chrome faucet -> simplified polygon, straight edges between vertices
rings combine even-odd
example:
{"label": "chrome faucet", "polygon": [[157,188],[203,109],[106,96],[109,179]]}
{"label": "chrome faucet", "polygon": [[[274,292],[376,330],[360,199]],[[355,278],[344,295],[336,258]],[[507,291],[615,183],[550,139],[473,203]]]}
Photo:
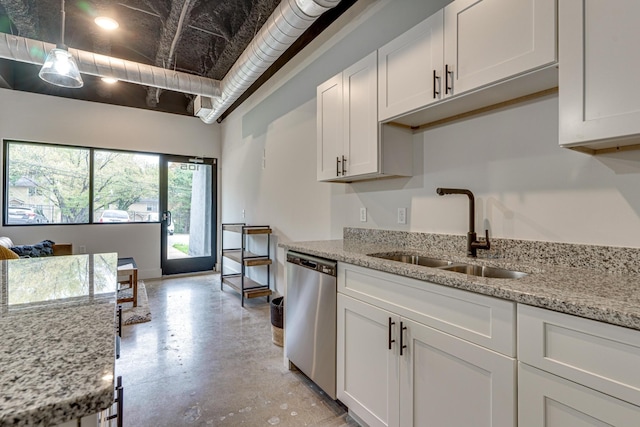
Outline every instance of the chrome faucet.
{"label": "chrome faucet", "polygon": [[477,236],[475,232],[475,199],[473,193],[469,190],[465,189],[447,188],[437,188],[436,193],[441,196],[449,194],[460,194],[467,195],[469,199],[469,230],[467,234],[467,256],[473,257],[477,257],[477,249],[482,249],[489,250],[490,248],[489,234],[487,228],[485,231],[485,238],[484,242],[477,240]]}

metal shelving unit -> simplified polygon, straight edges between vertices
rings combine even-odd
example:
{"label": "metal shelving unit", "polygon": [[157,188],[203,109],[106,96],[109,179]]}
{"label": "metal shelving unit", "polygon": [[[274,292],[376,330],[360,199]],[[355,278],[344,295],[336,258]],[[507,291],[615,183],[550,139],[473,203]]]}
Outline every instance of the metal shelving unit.
{"label": "metal shelving unit", "polygon": [[[244,307],[244,298],[267,297],[268,302],[272,293],[270,287],[270,266],[272,262],[269,254],[270,248],[270,236],[272,232],[271,227],[264,225],[248,225],[244,223],[229,223],[221,225],[221,291],[225,284],[240,293],[242,306]],[[266,253],[254,253],[247,250],[249,238],[258,238],[262,236],[266,238]],[[261,284],[247,276],[247,268],[266,266],[266,284]],[[225,248],[224,240],[225,232],[239,233],[241,241],[239,248]],[[227,261],[232,261],[233,265],[227,265]]]}

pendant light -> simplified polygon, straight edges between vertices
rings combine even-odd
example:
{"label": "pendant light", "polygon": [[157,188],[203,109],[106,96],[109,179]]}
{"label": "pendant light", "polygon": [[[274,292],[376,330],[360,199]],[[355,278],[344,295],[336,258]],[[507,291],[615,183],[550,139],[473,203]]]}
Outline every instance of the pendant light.
{"label": "pendant light", "polygon": [[70,88],[82,88],[83,82],[76,61],[70,53],[64,43],[65,25],[65,1],[61,0],[61,41],[56,47],[50,51],[39,73],[39,77],[43,80],[54,85]]}

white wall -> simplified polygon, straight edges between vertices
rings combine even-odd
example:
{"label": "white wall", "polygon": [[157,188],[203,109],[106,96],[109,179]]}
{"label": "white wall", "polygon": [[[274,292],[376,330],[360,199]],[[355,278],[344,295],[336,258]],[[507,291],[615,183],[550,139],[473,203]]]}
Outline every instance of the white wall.
{"label": "white wall", "polygon": [[[220,128],[218,124],[206,125],[197,118],[50,96],[0,89],[0,139],[9,139],[161,153],[220,158]],[[161,276],[160,263],[160,224],[111,224],[107,226],[93,225],[69,225],[38,227],[0,226],[0,235],[10,236],[16,244],[30,244],[45,239],[73,244],[76,254],[80,246],[86,246],[87,253],[117,252],[122,256],[135,256],[142,278],[157,277]]]}
{"label": "white wall", "polygon": [[[436,196],[435,189],[440,186],[470,188],[476,195],[476,227],[479,232],[486,227],[497,237],[636,247],[640,247],[640,178],[640,156],[630,152],[620,159],[592,157],[558,147],[558,115],[557,96],[551,96],[425,131],[415,136],[415,177],[347,184],[317,183],[316,178],[316,122],[315,87],[322,82],[428,16],[442,6],[421,0],[359,1],[347,17],[353,23],[336,23],[332,37],[325,36],[299,55],[222,123],[222,221],[272,225],[278,242],[341,238],[343,227],[348,226],[459,234],[467,232],[467,199],[462,196]],[[278,290],[283,291],[284,255],[278,249],[275,273]],[[408,225],[400,226],[396,221],[398,207],[408,207]],[[359,209],[366,206],[369,215],[366,223],[359,222]]]}

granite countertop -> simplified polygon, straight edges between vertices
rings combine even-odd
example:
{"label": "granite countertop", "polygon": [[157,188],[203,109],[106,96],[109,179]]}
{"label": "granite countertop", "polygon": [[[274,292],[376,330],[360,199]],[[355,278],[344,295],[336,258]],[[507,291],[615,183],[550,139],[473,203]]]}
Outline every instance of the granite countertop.
{"label": "granite countertop", "polygon": [[[348,240],[330,240],[326,241],[294,242],[278,244],[283,248],[374,269],[499,298],[626,327],[640,330],[640,277],[636,274],[614,274],[591,269],[551,265],[504,258],[497,259],[467,258],[461,250],[457,252],[433,250],[409,250],[390,244],[352,241]],[[372,257],[367,254],[398,251],[407,252],[470,264],[485,265],[526,272],[527,276],[516,279],[500,279],[479,277]]]}
{"label": "granite countertop", "polygon": [[0,287],[0,421],[0,426],[56,425],[99,412],[112,404],[114,396],[116,276],[117,254],[76,255],[3,261],[0,265],[1,282]]}

